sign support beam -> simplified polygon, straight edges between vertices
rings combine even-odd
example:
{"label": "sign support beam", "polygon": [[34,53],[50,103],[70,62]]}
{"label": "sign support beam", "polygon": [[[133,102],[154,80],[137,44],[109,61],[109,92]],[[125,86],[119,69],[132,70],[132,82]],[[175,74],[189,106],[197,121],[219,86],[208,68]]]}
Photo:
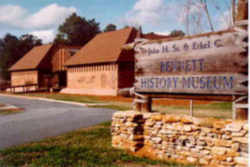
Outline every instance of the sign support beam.
{"label": "sign support beam", "polygon": [[193,100],[190,100],[190,114],[193,118]]}

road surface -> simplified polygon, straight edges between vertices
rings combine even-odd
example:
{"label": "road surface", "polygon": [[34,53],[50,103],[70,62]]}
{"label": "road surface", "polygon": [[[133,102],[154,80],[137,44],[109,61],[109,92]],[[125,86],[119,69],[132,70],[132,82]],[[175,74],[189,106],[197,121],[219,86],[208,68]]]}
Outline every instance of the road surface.
{"label": "road surface", "polygon": [[10,146],[17,145],[32,141],[37,141],[47,137],[55,136],[80,128],[87,127],[106,121],[111,120],[112,114],[116,111],[109,109],[93,108],[89,108],[77,105],[71,104],[67,104],[47,101],[35,99],[30,99],[15,97],[6,96],[0,95],[0,103],[14,105],[21,108],[24,108],[24,112],[16,114],[6,115],[0,115],[0,149],[2,149]]}

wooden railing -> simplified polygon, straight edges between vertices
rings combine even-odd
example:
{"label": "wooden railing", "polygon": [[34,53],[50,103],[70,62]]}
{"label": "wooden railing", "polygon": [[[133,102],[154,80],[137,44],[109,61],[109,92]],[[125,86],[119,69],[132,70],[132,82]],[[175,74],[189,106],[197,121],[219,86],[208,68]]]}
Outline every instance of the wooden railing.
{"label": "wooden railing", "polygon": [[7,82],[3,82],[5,83],[1,83],[0,86],[0,91],[4,91],[11,86],[11,84]]}
{"label": "wooden railing", "polygon": [[21,91],[17,91],[23,93],[27,93],[33,90],[30,89],[35,88],[34,91],[37,91],[39,88],[38,84],[26,84],[24,85],[10,86],[9,88],[11,93],[16,93],[16,89],[19,88],[23,89]]}

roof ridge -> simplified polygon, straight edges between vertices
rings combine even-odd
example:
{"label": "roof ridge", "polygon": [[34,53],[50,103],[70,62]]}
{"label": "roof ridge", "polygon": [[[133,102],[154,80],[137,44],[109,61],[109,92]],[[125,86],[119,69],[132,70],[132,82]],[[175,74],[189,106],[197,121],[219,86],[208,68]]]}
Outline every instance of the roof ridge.
{"label": "roof ridge", "polygon": [[[53,46],[55,44],[45,44],[43,45],[35,46],[30,50],[22,57],[13,65],[9,68],[9,71],[24,70],[31,69],[35,69],[39,66],[42,61],[46,56]],[[32,53],[38,50],[44,50],[44,48],[46,52]],[[34,55],[36,56],[34,59]]]}
{"label": "roof ridge", "polygon": [[113,33],[116,32],[117,33],[121,31],[125,31],[127,29],[134,29],[134,27],[127,27],[125,28],[124,28],[112,31],[104,32],[99,33],[95,36],[107,34],[109,33]]}
{"label": "roof ridge", "polygon": [[40,47],[48,45],[55,45],[52,43],[48,44],[44,44],[35,46],[33,47]]}
{"label": "roof ridge", "polygon": [[[131,28],[129,34],[127,37],[126,41],[125,42],[126,45],[128,43],[131,36],[132,34],[133,36],[133,30],[136,28],[132,27]],[[118,61],[121,56],[122,52],[122,48],[121,47],[119,55],[116,61]]]}
{"label": "roof ridge", "polygon": [[57,45],[54,43],[50,43],[52,44],[46,44],[46,47],[48,45],[50,47],[40,61],[37,65],[36,68],[39,67],[43,60],[45,59],[46,55],[48,55],[48,53]]}
{"label": "roof ridge", "polygon": [[131,34],[135,28],[133,27],[129,27],[127,28],[126,28],[114,31],[103,33],[98,34],[85,45],[72,57],[67,61],[65,65],[68,66],[73,66],[85,64],[101,63],[108,62],[115,62],[119,61],[119,58],[121,54],[121,46],[127,43],[130,38],[131,38]]}

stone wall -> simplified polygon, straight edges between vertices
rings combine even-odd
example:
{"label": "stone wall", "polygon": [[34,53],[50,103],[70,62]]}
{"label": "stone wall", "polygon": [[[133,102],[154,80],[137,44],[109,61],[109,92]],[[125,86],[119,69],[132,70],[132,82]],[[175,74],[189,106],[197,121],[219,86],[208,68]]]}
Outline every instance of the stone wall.
{"label": "stone wall", "polygon": [[96,95],[117,95],[118,91],[118,65],[116,64],[103,64],[101,65],[88,65],[80,67],[69,67],[67,71],[67,88],[63,90],[62,89],[62,93],[85,94]]}
{"label": "stone wall", "polygon": [[137,153],[141,156],[147,156],[155,159],[172,160],[187,163],[193,163],[205,166],[235,166],[240,167],[247,166],[248,162],[248,126],[247,121],[241,121],[223,120],[208,118],[197,118],[186,116],[170,115],[158,113],[143,113],[131,111],[126,112],[118,112],[113,115],[112,122],[112,143],[113,147],[124,149]]}
{"label": "stone wall", "polygon": [[20,86],[30,84],[38,84],[38,71],[32,70],[34,71],[25,71],[11,72],[11,86]]}

